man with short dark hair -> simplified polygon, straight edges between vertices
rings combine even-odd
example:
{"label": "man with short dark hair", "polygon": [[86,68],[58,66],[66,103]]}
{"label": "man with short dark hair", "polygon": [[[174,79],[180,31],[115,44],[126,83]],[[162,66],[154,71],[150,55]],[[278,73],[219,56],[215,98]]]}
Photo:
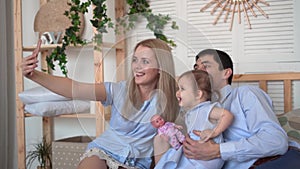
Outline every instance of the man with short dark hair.
{"label": "man with short dark hair", "polygon": [[[246,169],[250,168],[265,169],[282,169],[280,168],[294,169],[300,167],[300,152],[296,147],[300,147],[296,142],[289,142],[287,134],[281,127],[273,110],[272,101],[266,93],[257,87],[247,85],[234,88],[231,85],[233,74],[233,64],[229,55],[223,51],[212,49],[207,49],[200,52],[196,57],[196,63],[193,68],[207,71],[211,76],[213,90],[220,96],[214,98],[214,101],[219,101],[223,107],[234,114],[234,121],[230,127],[223,133],[225,139],[224,143],[217,144],[212,141],[201,143],[192,139],[187,135],[186,140],[183,145],[185,155],[189,158],[205,160],[209,160],[220,157],[226,161],[223,169]],[[194,131],[197,133],[202,131]]]}

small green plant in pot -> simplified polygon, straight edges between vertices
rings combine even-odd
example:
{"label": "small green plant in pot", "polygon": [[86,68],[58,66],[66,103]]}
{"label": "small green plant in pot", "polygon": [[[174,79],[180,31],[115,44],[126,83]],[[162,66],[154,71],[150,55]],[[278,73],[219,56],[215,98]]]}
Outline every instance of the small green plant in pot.
{"label": "small green plant in pot", "polygon": [[44,136],[41,143],[40,142],[34,145],[34,149],[28,152],[27,156],[26,157],[26,161],[27,161],[26,165],[27,167],[31,167],[32,163],[37,159],[39,164],[38,169],[51,169],[52,167],[52,163],[51,158],[52,150],[51,143],[48,143]]}

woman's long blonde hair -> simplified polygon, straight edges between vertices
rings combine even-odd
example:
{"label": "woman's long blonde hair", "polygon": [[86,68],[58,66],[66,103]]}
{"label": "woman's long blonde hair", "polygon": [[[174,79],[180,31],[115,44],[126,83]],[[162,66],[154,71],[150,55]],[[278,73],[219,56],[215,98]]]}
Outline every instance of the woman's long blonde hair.
{"label": "woman's long blonde hair", "polygon": [[[158,63],[159,72],[157,85],[156,89],[158,96],[157,108],[162,112],[155,112],[161,114],[163,118],[167,121],[175,121],[179,111],[178,101],[175,94],[176,92],[176,88],[175,73],[173,57],[170,47],[163,41],[159,39],[148,39],[140,42],[135,46],[134,51],[140,46],[148,47],[148,48],[152,49],[155,54],[156,59]],[[128,93],[123,110],[123,115],[129,118],[132,113],[136,113],[140,108],[143,103],[136,83],[135,82],[132,70],[130,76],[127,86],[128,86]]]}

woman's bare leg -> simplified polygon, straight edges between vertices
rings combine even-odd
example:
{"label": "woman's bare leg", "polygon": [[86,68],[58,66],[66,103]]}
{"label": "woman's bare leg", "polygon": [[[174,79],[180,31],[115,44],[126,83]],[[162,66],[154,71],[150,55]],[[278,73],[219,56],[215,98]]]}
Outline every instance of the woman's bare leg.
{"label": "woman's bare leg", "polygon": [[154,138],[154,160],[156,165],[162,156],[170,147],[169,143],[163,139],[163,138],[158,135],[157,134]]}
{"label": "woman's bare leg", "polygon": [[108,168],[106,164],[106,161],[96,156],[90,156],[92,157],[87,157],[82,160],[79,164],[77,168],[78,169],[106,169]]}

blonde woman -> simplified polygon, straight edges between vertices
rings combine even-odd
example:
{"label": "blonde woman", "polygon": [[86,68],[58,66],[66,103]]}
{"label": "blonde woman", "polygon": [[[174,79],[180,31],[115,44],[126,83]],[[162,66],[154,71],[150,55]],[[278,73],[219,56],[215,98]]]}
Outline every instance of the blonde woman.
{"label": "blonde woman", "polygon": [[92,168],[96,168],[119,167],[117,166],[111,166],[111,161],[121,164],[122,167],[150,168],[152,162],[153,150],[153,139],[156,133],[155,128],[151,125],[150,120],[154,113],[161,113],[164,118],[169,121],[174,121],[178,113],[178,102],[175,96],[176,86],[174,76],[174,64],[171,52],[171,48],[163,41],[156,39],[148,39],[138,43],[135,48],[131,64],[131,74],[127,81],[115,82],[108,82],[93,84],[82,83],[68,78],[53,76],[34,70],[37,66],[37,57],[39,46],[32,54],[24,59],[22,65],[23,75],[49,89],[54,92],[69,98],[99,101],[105,106],[112,105],[110,124],[106,131],[88,145],[86,152],[83,157],[77,169]]}

